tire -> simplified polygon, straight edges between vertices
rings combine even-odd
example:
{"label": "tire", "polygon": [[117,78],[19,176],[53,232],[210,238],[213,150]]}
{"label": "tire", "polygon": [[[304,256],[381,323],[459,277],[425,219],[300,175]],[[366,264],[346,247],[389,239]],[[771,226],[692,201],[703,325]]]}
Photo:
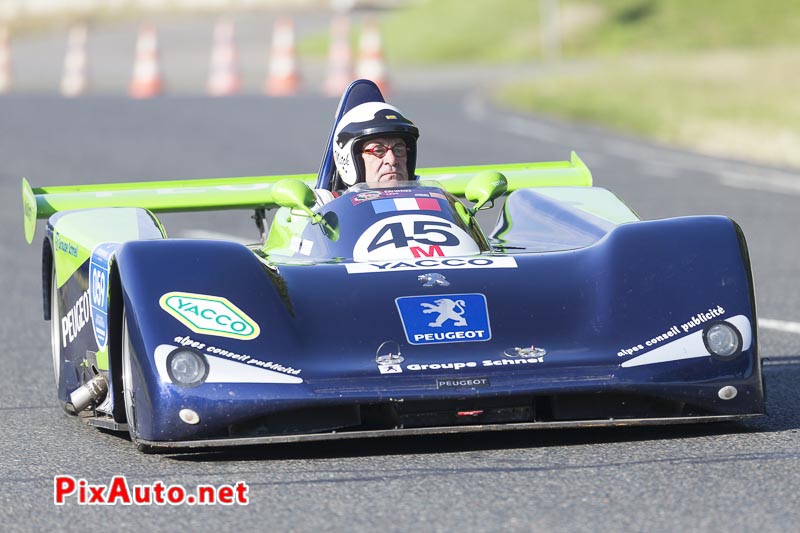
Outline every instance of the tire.
{"label": "tire", "polygon": [[155,450],[150,446],[140,443],[136,423],[135,389],[133,381],[132,347],[127,322],[127,318],[125,310],[123,309],[121,334],[122,347],[122,359],[121,372],[122,392],[124,401],[125,413],[131,441],[140,452],[147,453],[151,453]]}
{"label": "tire", "polygon": [[57,391],[60,384],[60,375],[62,354],[61,341],[61,333],[57,282],[55,270],[55,261],[52,262],[50,284],[51,288],[50,293],[51,349],[54,374]]}
{"label": "tire", "polygon": [[[54,259],[51,267],[50,290],[50,318],[51,340],[51,353],[56,389],[56,396],[58,397],[61,383],[61,369],[63,361],[62,339],[61,324],[59,310],[59,296],[55,268],[55,263]],[[67,413],[73,415],[77,415],[71,404],[58,398],[58,400],[63,410]]]}

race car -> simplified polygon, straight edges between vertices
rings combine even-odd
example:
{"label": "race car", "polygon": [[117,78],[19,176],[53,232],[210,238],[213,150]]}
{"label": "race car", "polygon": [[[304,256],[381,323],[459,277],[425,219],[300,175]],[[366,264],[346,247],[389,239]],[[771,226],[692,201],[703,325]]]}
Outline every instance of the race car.
{"label": "race car", "polygon": [[[42,249],[44,319],[49,321],[57,396],[64,409],[94,426],[127,433],[140,451],[175,451],[234,445],[494,430],[685,423],[737,420],[765,413],[753,283],[745,237],[737,223],[723,216],[697,216],[645,221],[609,190],[592,186],[591,173],[574,152],[569,161],[419,169],[417,179],[382,187],[358,184],[321,206],[311,187],[326,188],[336,171],[332,158],[333,131],[343,114],[361,102],[384,100],[374,83],[359,79],[342,96],[318,174],[33,188],[23,179],[24,235],[32,243],[38,219],[48,219]],[[156,214],[211,209],[253,209],[261,237],[251,245],[217,240],[169,238]],[[495,202],[504,202],[497,224],[490,232],[479,226],[475,213]],[[270,224],[264,212],[275,210]]]}

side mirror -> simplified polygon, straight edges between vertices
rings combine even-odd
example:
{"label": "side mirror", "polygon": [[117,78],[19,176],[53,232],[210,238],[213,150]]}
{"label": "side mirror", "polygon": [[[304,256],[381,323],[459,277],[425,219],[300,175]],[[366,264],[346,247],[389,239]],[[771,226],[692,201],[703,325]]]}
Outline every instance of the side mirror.
{"label": "side mirror", "polygon": [[494,171],[483,171],[472,178],[468,183],[465,189],[465,195],[466,199],[474,203],[473,207],[469,209],[469,214],[473,215],[486,204],[502,196],[507,192],[508,186],[507,178],[501,173]]}
{"label": "side mirror", "polygon": [[324,234],[331,240],[336,241],[339,236],[338,220],[335,213],[329,213],[324,216],[317,213],[312,210],[316,203],[316,198],[314,193],[308,185],[301,181],[294,179],[283,179],[275,184],[272,189],[272,194],[274,202],[280,206],[301,211],[310,217],[312,223],[320,225]]}
{"label": "side mirror", "polygon": [[314,193],[304,182],[294,179],[284,179],[274,184],[272,188],[272,193],[273,199],[279,206],[288,208],[301,210],[313,218],[315,214],[311,208],[315,205],[316,201]]}

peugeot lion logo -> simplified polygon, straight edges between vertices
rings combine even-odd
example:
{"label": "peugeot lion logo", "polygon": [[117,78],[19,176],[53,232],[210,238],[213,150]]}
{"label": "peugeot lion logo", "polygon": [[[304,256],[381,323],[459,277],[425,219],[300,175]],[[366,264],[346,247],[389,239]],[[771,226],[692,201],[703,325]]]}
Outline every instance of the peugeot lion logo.
{"label": "peugeot lion logo", "polygon": [[435,321],[429,323],[428,326],[433,327],[440,327],[448,320],[453,320],[455,326],[467,326],[467,320],[463,317],[465,310],[465,303],[463,299],[455,300],[447,298],[443,298],[434,301],[434,304],[424,303],[420,304],[423,309],[424,314],[438,313],[439,315]]}
{"label": "peugeot lion logo", "polygon": [[451,285],[446,279],[444,275],[437,273],[427,273],[418,276],[418,281],[422,282],[424,287],[443,286],[445,287]]}

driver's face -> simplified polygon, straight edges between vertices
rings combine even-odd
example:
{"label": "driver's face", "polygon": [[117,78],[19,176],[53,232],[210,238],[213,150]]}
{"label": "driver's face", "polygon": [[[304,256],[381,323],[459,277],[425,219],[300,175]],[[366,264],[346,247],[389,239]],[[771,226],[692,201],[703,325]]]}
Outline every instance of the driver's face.
{"label": "driver's face", "polygon": [[[407,157],[405,153],[400,157],[396,156],[393,150],[398,146],[405,147],[405,143],[401,138],[395,137],[370,139],[362,148],[362,154],[365,170],[365,182],[372,184],[389,184],[399,181],[408,180]],[[382,157],[378,157],[374,151],[386,153]]]}

